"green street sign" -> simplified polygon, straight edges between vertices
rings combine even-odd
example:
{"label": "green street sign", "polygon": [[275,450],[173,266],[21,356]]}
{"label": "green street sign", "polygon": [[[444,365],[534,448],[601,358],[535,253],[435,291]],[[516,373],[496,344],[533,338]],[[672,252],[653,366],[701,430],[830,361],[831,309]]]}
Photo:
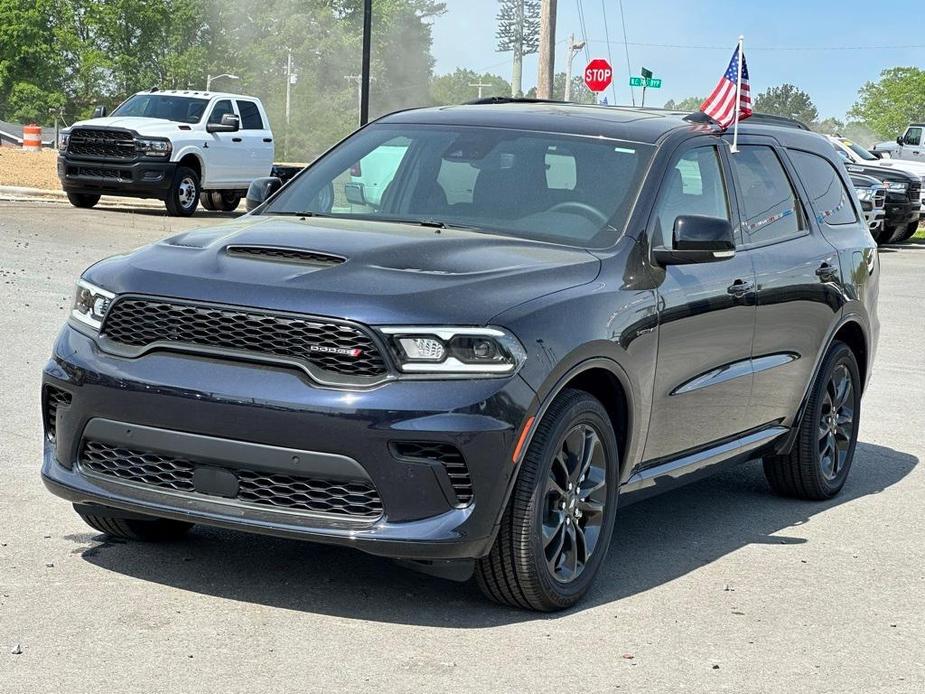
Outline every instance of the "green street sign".
{"label": "green street sign", "polygon": [[644,67],[642,67],[640,72],[641,76],[645,79],[651,79],[653,76],[653,72]]}
{"label": "green street sign", "polygon": [[662,84],[661,78],[647,78],[631,76],[629,83],[631,87],[638,87],[661,88]]}

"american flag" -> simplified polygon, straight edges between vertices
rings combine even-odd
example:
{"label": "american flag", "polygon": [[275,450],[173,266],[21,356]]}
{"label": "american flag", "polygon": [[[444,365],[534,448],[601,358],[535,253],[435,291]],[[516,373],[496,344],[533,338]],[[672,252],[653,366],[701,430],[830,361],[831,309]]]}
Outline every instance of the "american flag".
{"label": "american flag", "polygon": [[[725,129],[734,123],[736,118],[736,83],[738,76],[738,63],[741,50],[737,47],[725,73],[710,96],[700,105],[700,110]],[[738,116],[739,120],[749,117],[752,113],[748,71],[744,53],[742,53],[741,88],[741,94],[738,103]]]}

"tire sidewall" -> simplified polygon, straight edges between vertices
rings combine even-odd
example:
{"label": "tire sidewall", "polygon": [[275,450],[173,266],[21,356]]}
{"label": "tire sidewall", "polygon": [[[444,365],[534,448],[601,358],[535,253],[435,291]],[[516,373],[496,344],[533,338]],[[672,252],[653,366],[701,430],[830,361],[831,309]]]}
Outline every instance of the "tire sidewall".
{"label": "tire sidewall", "polygon": [[[196,210],[199,204],[199,199],[201,192],[201,184],[199,178],[193,170],[186,167],[178,167],[174,179],[169,195],[170,195],[167,206],[170,213],[176,216],[191,216]],[[195,188],[191,203],[185,207],[181,204],[179,196],[181,183],[190,178]]]}
{"label": "tire sidewall", "polygon": [[[619,484],[619,451],[616,437],[606,411],[591,395],[569,407],[556,421],[541,452],[530,504],[531,553],[537,576],[545,595],[552,597],[563,607],[571,606],[588,590],[607,554],[614,530]],[[599,435],[607,457],[607,498],[600,536],[590,560],[577,578],[568,583],[559,582],[549,572],[542,543],[542,522],[546,482],[554,458],[561,446],[565,436],[574,426],[583,423],[592,425]]]}

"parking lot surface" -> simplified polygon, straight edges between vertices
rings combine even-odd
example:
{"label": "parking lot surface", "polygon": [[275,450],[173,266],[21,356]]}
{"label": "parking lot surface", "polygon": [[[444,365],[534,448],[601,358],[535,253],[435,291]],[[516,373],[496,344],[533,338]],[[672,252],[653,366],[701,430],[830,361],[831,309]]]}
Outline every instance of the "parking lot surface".
{"label": "parking lot surface", "polygon": [[925,401],[925,243],[882,249],[881,340],[870,387],[863,402],[860,439],[852,473],[841,496],[829,502],[802,502],[772,497],[755,463],[620,511],[609,557],[588,598],[574,610],[548,617],[487,604],[473,587],[413,574],[385,560],[344,549],[198,527],[181,543],[150,545],[106,541],[41,484],[40,372],[71,301],[73,281],[93,261],[196,226],[215,224],[233,215],[199,213],[190,219],[167,218],[160,209],[76,209],[53,203],[0,203],[0,517],[0,692],[506,691],[669,692],[925,692]]}

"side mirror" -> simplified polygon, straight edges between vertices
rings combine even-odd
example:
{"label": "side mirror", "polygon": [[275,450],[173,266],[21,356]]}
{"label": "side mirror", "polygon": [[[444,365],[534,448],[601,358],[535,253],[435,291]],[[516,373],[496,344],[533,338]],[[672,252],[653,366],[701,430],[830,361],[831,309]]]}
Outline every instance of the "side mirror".
{"label": "side mirror", "polygon": [[249,212],[266,202],[270,197],[282,187],[282,182],[279,178],[273,177],[261,177],[252,181],[248,189],[246,197],[246,210]]}
{"label": "side mirror", "polygon": [[896,143],[901,146],[904,144],[904,136],[901,135],[896,138]]}
{"label": "side mirror", "polygon": [[93,114],[93,118],[102,118],[107,116],[108,112],[106,107],[102,105],[98,105],[94,110]]}
{"label": "side mirror", "polygon": [[357,205],[368,206],[369,204],[365,195],[364,183],[349,182],[344,184],[344,191],[346,199],[350,204]]}
{"label": "side mirror", "polygon": [[683,215],[676,218],[673,229],[673,249],[654,249],[655,260],[663,265],[714,262],[731,258],[735,255],[734,235],[730,222],[724,219],[697,215]]}
{"label": "side mirror", "polygon": [[238,116],[234,114],[224,114],[221,119],[221,123],[208,123],[206,129],[208,133],[223,132],[237,132],[240,127],[240,120]]}

